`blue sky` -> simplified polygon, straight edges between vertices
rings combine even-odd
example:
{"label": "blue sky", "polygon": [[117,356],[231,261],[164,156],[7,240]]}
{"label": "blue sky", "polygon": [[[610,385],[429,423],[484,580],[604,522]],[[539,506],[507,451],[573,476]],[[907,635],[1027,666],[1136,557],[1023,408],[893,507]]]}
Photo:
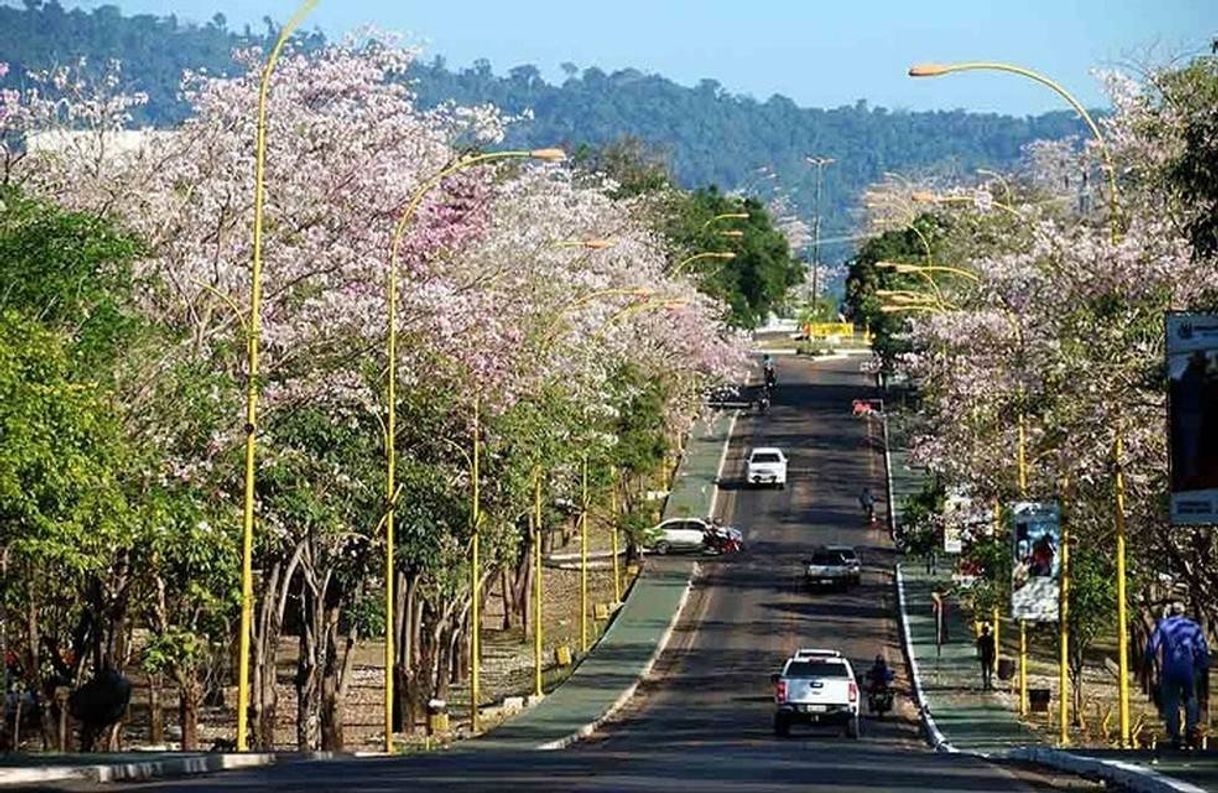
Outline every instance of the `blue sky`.
{"label": "blue sky", "polygon": [[[779,92],[806,106],[834,107],[861,99],[893,109],[965,109],[1023,114],[1059,108],[1055,96],[1018,78],[992,73],[960,74],[933,80],[911,80],[904,75],[909,64],[920,61],[1005,60],[1037,69],[1055,77],[1090,106],[1104,103],[1091,69],[1150,62],[1206,48],[1218,31],[1218,0],[842,0],[617,0],[613,3],[547,0],[322,0],[307,24],[334,36],[366,23],[407,33],[431,55],[442,54],[453,67],[487,57],[497,74],[522,63],[534,63],[552,81],[560,78],[563,61],[610,71],[628,67],[659,73],[688,86],[710,77],[731,91],[764,99]],[[205,21],[220,11],[234,28],[268,15],[281,22],[291,16],[296,0],[110,0],[126,13],[176,14],[182,19]],[[100,0],[61,0],[65,6],[95,7]]]}

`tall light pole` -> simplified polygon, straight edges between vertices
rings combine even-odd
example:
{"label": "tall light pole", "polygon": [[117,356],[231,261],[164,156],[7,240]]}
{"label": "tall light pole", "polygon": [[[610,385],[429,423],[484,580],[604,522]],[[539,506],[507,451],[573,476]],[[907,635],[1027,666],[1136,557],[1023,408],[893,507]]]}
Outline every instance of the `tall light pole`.
{"label": "tall light pole", "polygon": [[265,205],[265,171],[267,128],[267,103],[272,75],[283,48],[293,33],[317,4],[317,0],[306,0],[281,30],[262,71],[258,99],[255,150],[253,246],[251,269],[250,319],[247,325],[247,382],[246,395],[244,495],[243,512],[241,606],[238,670],[238,690],[236,744],[238,751],[248,750],[249,664],[251,646],[253,591],[252,561],[255,501],[257,406],[259,394],[258,373],[262,276],[263,220]]}
{"label": "tall light pole", "polygon": [[[426,194],[437,187],[449,176],[474,166],[509,159],[534,159],[551,162],[561,161],[566,157],[561,149],[545,149],[495,152],[463,157],[442,169],[418,188],[397,220],[392,233],[387,281],[387,410],[386,439],[385,602],[386,613],[384,705],[385,752],[394,752],[392,724],[394,692],[393,670],[395,659],[394,615],[395,539],[395,518],[397,497],[396,472],[396,419],[398,264],[401,245],[407,230]],[[471,553],[473,557],[475,588],[477,576],[478,527],[475,514]],[[477,664],[476,656],[471,666],[473,677],[470,692],[477,693]],[[477,698],[473,696],[473,730],[477,729]],[[476,473],[474,507],[477,511]]]}
{"label": "tall light pole", "polygon": [[808,163],[816,167],[815,198],[815,211],[813,229],[812,273],[812,296],[814,303],[819,297],[819,266],[820,244],[822,217],[821,212],[821,202],[823,182],[823,173],[825,168],[837,160],[823,156],[809,156],[805,158]]}
{"label": "tall light pole", "polygon": [[[1123,428],[1118,414],[1112,449],[1112,457],[1114,464],[1114,499],[1115,545],[1117,585],[1119,693],[1119,722],[1122,747],[1129,747],[1131,742],[1127,592],[1125,512],[1125,486],[1123,472]],[[912,66],[907,73],[912,77],[934,77],[965,71],[998,71],[1018,75],[1043,85],[1056,93],[1080,115],[1100,148],[1109,187],[1108,194],[1110,239],[1115,246],[1120,236],[1120,223],[1116,173],[1109,147],[1098,127],[1083,105],[1061,85],[1044,75],[1020,66],[998,62],[965,62],[953,64],[920,64]]]}

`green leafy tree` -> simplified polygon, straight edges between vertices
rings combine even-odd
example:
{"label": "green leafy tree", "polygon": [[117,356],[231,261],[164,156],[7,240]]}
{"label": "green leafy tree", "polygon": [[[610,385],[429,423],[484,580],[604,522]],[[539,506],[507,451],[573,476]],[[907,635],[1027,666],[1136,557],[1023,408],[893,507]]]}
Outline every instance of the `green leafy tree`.
{"label": "green leafy tree", "polygon": [[[689,270],[699,281],[703,291],[726,302],[730,307],[730,323],[738,327],[751,328],[782,307],[790,289],[802,281],[804,268],[792,256],[786,237],[776,228],[769,212],[757,199],[723,195],[714,187],[672,195],[661,228],[678,249],[690,256],[704,252],[733,252],[736,258],[729,260],[706,259],[690,263]],[[749,218],[714,220],[718,215],[747,213]],[[741,233],[739,237],[725,236],[724,231]]]}

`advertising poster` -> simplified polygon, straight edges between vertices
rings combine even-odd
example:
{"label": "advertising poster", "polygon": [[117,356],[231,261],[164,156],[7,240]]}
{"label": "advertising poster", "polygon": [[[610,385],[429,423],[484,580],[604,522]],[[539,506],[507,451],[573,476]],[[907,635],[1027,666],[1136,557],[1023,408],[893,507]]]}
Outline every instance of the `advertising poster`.
{"label": "advertising poster", "polygon": [[1061,536],[1060,509],[1056,502],[1017,502],[1010,507],[1013,519],[1012,608],[1012,618],[1033,621],[1057,621],[1059,613],[1060,540]]}
{"label": "advertising poster", "polygon": [[1168,423],[1170,458],[1170,520],[1173,525],[1199,525],[1218,524],[1218,315],[1173,313],[1166,316],[1166,352],[1169,383],[1168,406]]}

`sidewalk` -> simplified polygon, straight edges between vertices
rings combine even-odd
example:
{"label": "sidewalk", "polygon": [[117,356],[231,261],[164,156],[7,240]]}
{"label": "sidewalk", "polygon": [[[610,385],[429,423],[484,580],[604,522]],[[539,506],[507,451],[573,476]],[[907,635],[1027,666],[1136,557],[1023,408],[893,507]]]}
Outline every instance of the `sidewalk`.
{"label": "sidewalk", "polygon": [[[1019,722],[1010,695],[999,691],[984,692],[980,688],[980,666],[976,656],[971,622],[956,602],[950,600],[947,615],[947,642],[940,648],[936,647],[932,592],[937,588],[947,591],[951,577],[943,570],[937,576],[927,575],[923,560],[911,559],[902,567],[911,643],[910,651],[916,657],[924,696],[937,727],[955,750],[984,753],[999,752],[1037,742],[1037,737]],[[1005,685],[995,677],[994,686]]]}
{"label": "sidewalk", "polygon": [[[637,686],[648,673],[666,643],[687,595],[696,562],[687,557],[654,558],[648,562],[607,631],[568,679],[538,704],[473,742],[478,747],[525,749],[558,749],[590,733],[632,696]],[[715,483],[733,423],[732,413],[719,413],[707,425],[699,424],[691,435],[664,509],[664,518],[711,513],[716,495]]]}
{"label": "sidewalk", "polygon": [[[950,583],[952,556],[940,557],[938,575],[927,575],[924,559],[909,557],[901,568],[910,638],[908,650],[916,666],[929,716],[925,721],[931,742],[943,750],[984,753],[996,759],[1023,760],[1094,778],[1102,778],[1130,790],[1193,793],[1200,790],[1218,791],[1218,741],[1212,742],[1210,751],[1191,754],[1147,751],[1088,749],[1059,750],[1039,743],[1039,738],[1016,717],[1017,694],[980,691],[980,671],[974,648],[971,621],[959,605],[949,599],[948,642],[939,650],[935,643],[935,624],[931,595],[937,585],[946,591]],[[924,471],[909,464],[899,429],[894,422],[890,455],[894,520],[898,527],[903,525],[902,499],[920,491],[927,477]],[[1009,683],[995,679],[995,685],[1005,689]]]}

